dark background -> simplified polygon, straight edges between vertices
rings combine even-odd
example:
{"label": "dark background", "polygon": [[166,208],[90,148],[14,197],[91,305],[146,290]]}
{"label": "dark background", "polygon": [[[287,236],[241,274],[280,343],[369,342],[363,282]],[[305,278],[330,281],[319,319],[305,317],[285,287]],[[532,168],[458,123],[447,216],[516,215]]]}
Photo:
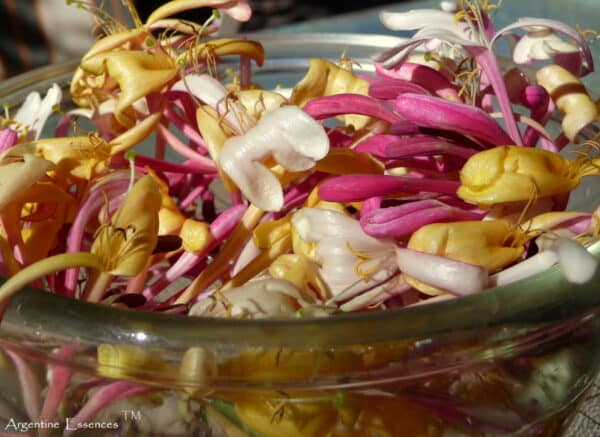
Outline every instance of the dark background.
{"label": "dark background", "polygon": [[[364,9],[399,2],[391,0],[364,0],[360,1],[344,0],[253,0],[248,1],[253,10],[253,15],[250,21],[241,25],[241,31],[257,30],[291,23]],[[148,16],[150,12],[166,1],[163,0],[138,0],[135,5],[143,21]],[[181,14],[177,17],[188,19],[192,21],[201,22],[208,17],[211,11],[198,10]]]}

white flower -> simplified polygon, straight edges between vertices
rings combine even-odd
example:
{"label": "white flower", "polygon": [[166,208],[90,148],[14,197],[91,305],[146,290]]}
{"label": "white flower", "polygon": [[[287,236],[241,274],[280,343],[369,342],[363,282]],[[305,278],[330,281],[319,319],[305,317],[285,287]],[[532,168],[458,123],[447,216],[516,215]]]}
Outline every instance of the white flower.
{"label": "white flower", "polygon": [[278,178],[262,161],[268,158],[272,158],[285,169],[294,172],[306,171],[314,167],[317,161],[325,157],[329,151],[329,139],[323,127],[297,106],[284,106],[263,115],[256,125],[248,130],[244,135],[231,137],[225,143],[219,155],[219,164],[222,169],[235,183],[246,197],[257,207],[266,211],[279,211],[283,206],[283,190]]}
{"label": "white flower", "polygon": [[43,99],[38,92],[33,92],[28,94],[24,102],[15,115],[14,120],[26,130],[27,134],[26,141],[37,140],[40,136],[43,128],[47,120],[54,110],[54,107],[62,101],[62,92],[60,88],[57,84],[53,84]]}
{"label": "white flower", "polygon": [[292,225],[302,240],[308,243],[316,243],[315,257],[320,266],[319,273],[330,289],[335,301],[344,300],[372,287],[390,278],[397,270],[395,258],[395,244],[392,240],[379,239],[366,235],[363,231],[358,220],[335,211],[316,208],[303,208],[292,216]]}
{"label": "white flower", "polygon": [[532,61],[538,61],[552,59],[557,53],[577,53],[579,50],[577,46],[564,40],[557,36],[553,30],[547,27],[535,26],[524,28],[527,32],[518,42],[515,47],[513,53],[513,59],[515,63],[520,64],[526,63]]}

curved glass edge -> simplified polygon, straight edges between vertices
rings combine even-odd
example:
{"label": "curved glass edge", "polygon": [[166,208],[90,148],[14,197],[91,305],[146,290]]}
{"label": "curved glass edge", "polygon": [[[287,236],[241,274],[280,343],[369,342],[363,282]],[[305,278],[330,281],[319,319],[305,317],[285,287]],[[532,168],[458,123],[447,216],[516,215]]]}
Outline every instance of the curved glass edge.
{"label": "curved glass edge", "polygon": [[[27,287],[11,299],[0,327],[0,334],[9,337],[39,341],[41,335],[45,341],[74,341],[84,344],[113,343],[128,343],[158,347],[185,347],[191,344],[215,344],[296,347],[347,345],[431,336],[449,332],[512,324],[516,325],[549,323],[567,319],[600,306],[600,295],[596,291],[600,285],[600,271],[588,283],[581,285],[570,284],[563,277],[556,266],[548,271],[509,285],[460,299],[398,310],[373,313],[339,315],[331,318],[279,320],[230,320],[195,318],[132,311],[96,305],[62,297]],[[367,58],[380,50],[397,44],[404,39],[391,36],[348,34],[248,34],[261,40],[275,70],[281,69],[280,61],[306,68],[305,56],[339,57],[342,46],[360,58]],[[22,101],[26,93],[33,89],[42,90],[54,82],[67,83],[78,62],[74,61],[36,70],[0,83],[0,96],[10,96],[13,100]],[[596,256],[600,256],[600,242],[590,248]],[[270,68],[268,61],[261,71]]]}
{"label": "curved glass edge", "polygon": [[[130,343],[152,347],[183,348],[191,344],[244,346],[317,347],[347,345],[433,336],[452,332],[511,325],[541,324],[559,322],[600,307],[600,269],[591,280],[583,284],[569,283],[556,266],[548,270],[514,283],[458,299],[396,310],[354,314],[344,314],[326,318],[303,318],[279,320],[238,320],[188,317],[142,312],[98,305],[59,296],[29,287],[25,288],[11,299],[0,327],[2,335],[39,340],[40,335],[48,342],[69,340],[84,344],[114,343]],[[596,242],[590,249],[595,256],[600,256],[600,242]]]}

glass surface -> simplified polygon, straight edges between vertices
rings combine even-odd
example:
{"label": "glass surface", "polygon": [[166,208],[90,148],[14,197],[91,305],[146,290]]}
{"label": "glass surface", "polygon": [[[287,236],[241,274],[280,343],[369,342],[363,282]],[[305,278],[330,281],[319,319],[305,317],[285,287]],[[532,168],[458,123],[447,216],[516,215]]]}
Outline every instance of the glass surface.
{"label": "glass surface", "polygon": [[[557,267],[514,284],[460,299],[399,310],[342,315],[324,319],[260,320],[205,319],[139,312],[90,304],[27,288],[13,297],[0,325],[0,432],[14,418],[31,424],[42,419],[64,423],[67,418],[86,419],[81,423],[117,423],[119,431],[104,430],[95,435],[117,435],[150,431],[160,435],[252,435],[276,436],[373,435],[407,436],[506,435],[559,435],[570,415],[600,368],[600,272],[588,283],[581,285],[568,284]],[[343,50],[362,65],[357,71],[370,73],[369,55],[399,42],[396,38],[381,35],[261,35],[268,56],[264,67],[254,71],[254,80],[269,89],[279,83],[290,86],[306,72],[308,56],[338,59]],[[54,81],[67,90],[74,63],[38,70],[0,84],[0,100],[16,108],[30,90],[45,91]],[[580,204],[597,204],[600,199],[597,183],[580,189],[577,195]],[[101,410],[85,402],[113,389],[111,405]],[[60,401],[57,418],[47,405],[50,392]],[[599,241],[590,249],[600,257]],[[68,109],[68,91],[62,108]]]}

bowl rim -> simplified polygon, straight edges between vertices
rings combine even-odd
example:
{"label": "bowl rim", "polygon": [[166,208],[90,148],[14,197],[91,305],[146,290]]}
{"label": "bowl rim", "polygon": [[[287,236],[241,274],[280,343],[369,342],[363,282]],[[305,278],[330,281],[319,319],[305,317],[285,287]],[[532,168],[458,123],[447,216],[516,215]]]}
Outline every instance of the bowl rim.
{"label": "bowl rim", "polygon": [[[418,337],[422,338],[454,332],[491,327],[536,325],[561,321],[600,308],[600,293],[594,293],[600,284],[600,271],[588,282],[580,285],[568,283],[556,265],[546,271],[507,285],[456,299],[395,310],[345,314],[322,318],[270,319],[243,320],[180,316],[123,309],[85,302],[27,287],[11,298],[0,326],[0,336],[33,342],[74,341],[81,344],[124,343],[153,347],[182,348],[192,344],[242,346],[267,346],[292,347],[337,346],[392,341]],[[328,44],[334,47],[358,45],[378,49],[389,48],[405,39],[386,35],[343,34],[258,33],[247,36],[260,38],[267,49],[271,45],[305,46],[309,43]],[[29,87],[40,87],[41,82],[68,76],[78,64],[78,60],[40,68],[0,83],[0,96],[6,96]],[[600,256],[600,240],[589,248],[596,256]]]}

